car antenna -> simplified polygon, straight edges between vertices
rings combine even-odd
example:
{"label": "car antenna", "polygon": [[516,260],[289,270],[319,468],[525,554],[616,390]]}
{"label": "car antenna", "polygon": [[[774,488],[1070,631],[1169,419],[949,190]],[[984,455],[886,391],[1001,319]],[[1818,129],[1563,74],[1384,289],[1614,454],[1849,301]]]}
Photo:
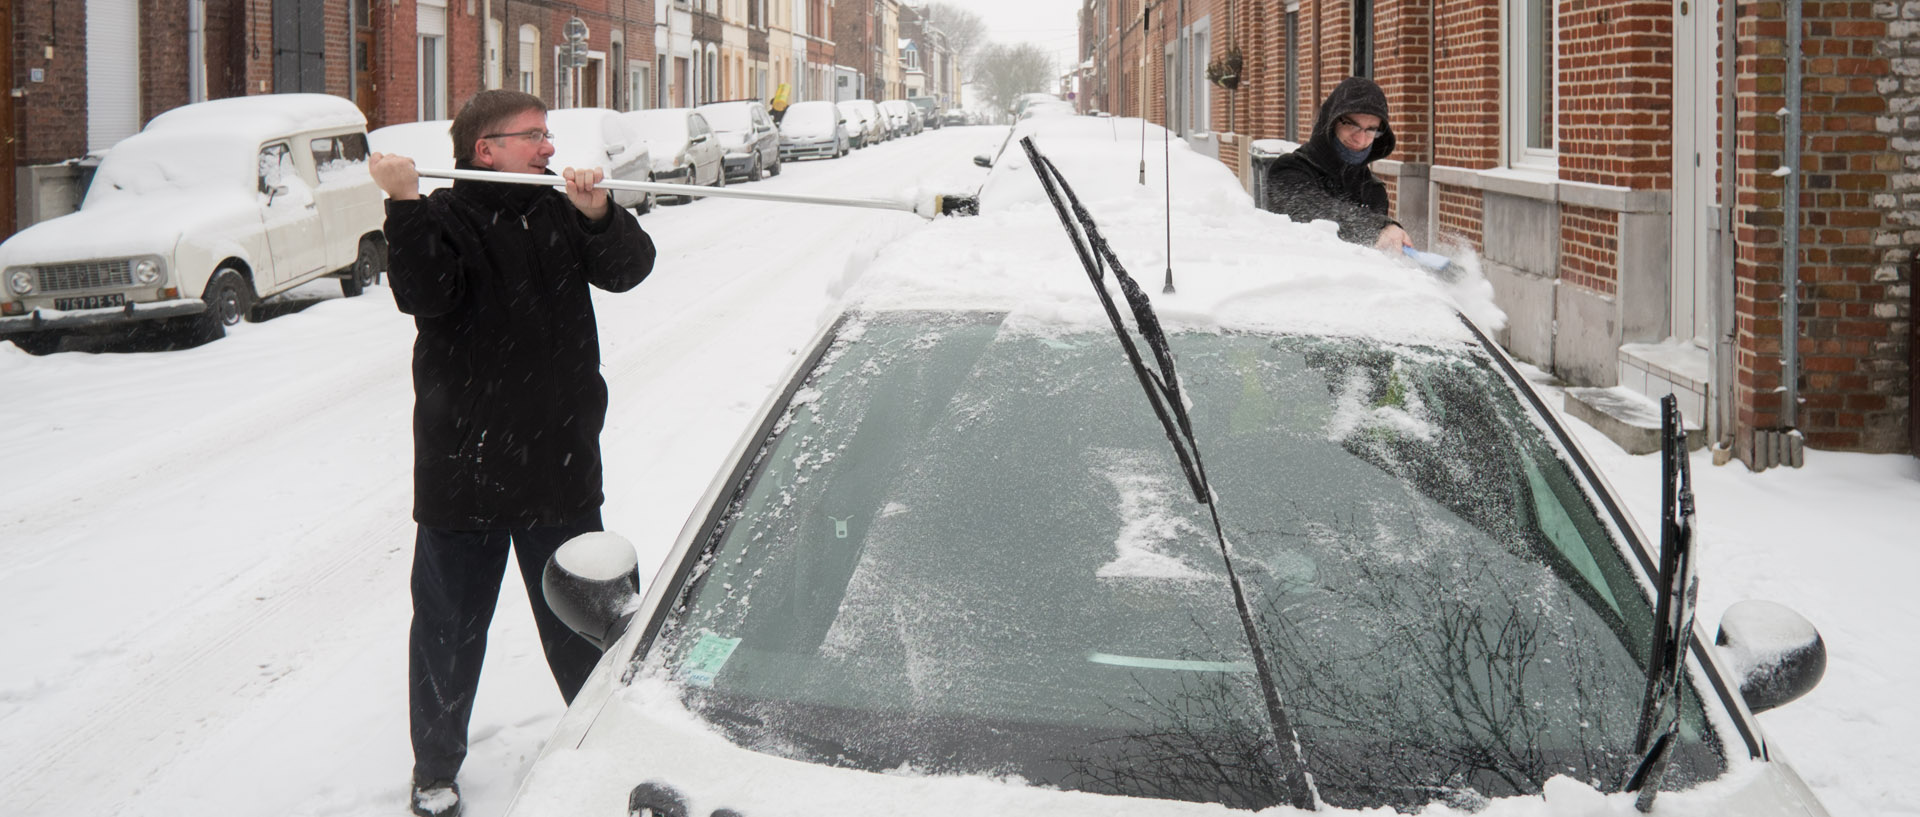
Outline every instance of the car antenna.
{"label": "car antenna", "polygon": [[1656,617],[1647,673],[1648,683],[1634,746],[1641,760],[1622,787],[1624,791],[1638,791],[1635,806],[1642,813],[1650,812],[1678,738],[1685,690],[1684,660],[1692,643],[1698,583],[1693,571],[1692,525],[1694,508],[1685,431],[1675,396],[1662,397],[1662,493],[1661,546]]}
{"label": "car antenna", "polygon": [[[1171,263],[1171,203],[1170,144],[1175,112],[1173,109],[1171,93],[1165,88],[1163,82],[1163,103],[1166,108],[1166,118],[1167,126],[1163,131],[1163,191],[1165,198],[1166,238],[1166,264],[1163,294],[1171,294],[1175,293]],[[1165,26],[1162,28],[1162,53],[1166,52],[1167,47]]]}
{"label": "car antenna", "polygon": [[[1089,277],[1131,365],[1176,454],[1197,501],[1208,507],[1238,614],[1253,661],[1273,734],[1269,752],[1290,752],[1292,758],[1276,758],[1285,769],[1283,775],[1292,807],[1317,811],[1318,792],[1307,772],[1301,743],[1283,707],[1267,655],[1259,639],[1250,606],[1237,575],[1181,392],[1169,343],[1146,294],[1120,264],[1091,217],[1055,166],[1038,151],[1030,136],[1020,140]],[[1157,370],[1147,367],[1104,282],[1103,265],[1112,269],[1116,281],[1126,299],[1140,335],[1153,353]]]}
{"label": "car antenna", "polygon": [[[1140,117],[1141,121],[1141,155],[1139,163],[1138,182],[1140,186],[1146,186],[1146,162],[1145,158],[1147,131],[1147,113],[1143,110]],[[1142,11],[1142,35],[1143,43],[1151,28],[1151,4],[1143,4]]]}

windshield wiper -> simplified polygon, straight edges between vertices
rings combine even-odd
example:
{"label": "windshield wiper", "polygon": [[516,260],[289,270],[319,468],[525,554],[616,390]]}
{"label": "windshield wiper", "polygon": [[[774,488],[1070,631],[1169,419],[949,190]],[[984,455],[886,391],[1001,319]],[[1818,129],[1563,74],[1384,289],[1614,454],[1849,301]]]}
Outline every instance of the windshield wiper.
{"label": "windshield wiper", "polygon": [[1635,806],[1643,813],[1650,811],[1678,738],[1685,690],[1684,661],[1692,641],[1698,584],[1693,572],[1692,527],[1694,507],[1685,432],[1674,395],[1662,397],[1662,489],[1661,548],[1655,628],[1647,674],[1648,683],[1634,746],[1641,759],[1622,789],[1639,792]]}
{"label": "windshield wiper", "polygon": [[[1030,136],[1019,140],[1069,236],[1132,367],[1177,456],[1197,502],[1208,507],[1234,600],[1262,692],[1273,735],[1273,752],[1291,752],[1291,759],[1279,758],[1291,806],[1317,811],[1319,796],[1307,772],[1302,746],[1283,708],[1268,658],[1261,642],[1248,601],[1237,575],[1186,408],[1168,341],[1146,294],[1124,269],[1088,213],[1059,172],[1035,147]],[[1147,367],[1104,282],[1103,267],[1109,267],[1126,300],[1140,336],[1154,353],[1155,369]]]}

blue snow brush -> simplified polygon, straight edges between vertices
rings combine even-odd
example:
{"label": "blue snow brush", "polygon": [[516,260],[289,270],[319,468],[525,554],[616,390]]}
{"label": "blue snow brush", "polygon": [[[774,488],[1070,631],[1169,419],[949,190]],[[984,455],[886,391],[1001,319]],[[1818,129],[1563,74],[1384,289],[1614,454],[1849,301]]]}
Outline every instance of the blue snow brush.
{"label": "blue snow brush", "polygon": [[1466,273],[1465,269],[1444,254],[1421,251],[1409,246],[1403,248],[1403,254],[1415,264],[1441,280],[1450,283],[1459,281]]}

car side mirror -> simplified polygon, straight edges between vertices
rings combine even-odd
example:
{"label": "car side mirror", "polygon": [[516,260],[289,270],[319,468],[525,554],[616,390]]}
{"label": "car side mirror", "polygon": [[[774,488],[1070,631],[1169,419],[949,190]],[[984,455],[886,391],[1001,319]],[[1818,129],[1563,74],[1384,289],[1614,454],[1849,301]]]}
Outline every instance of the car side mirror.
{"label": "car side mirror", "polygon": [[974,157],[973,161],[976,166],[992,168],[992,157],[987,154],[979,154]]}
{"label": "car side mirror", "polygon": [[620,535],[604,532],[592,532],[577,536],[562,545],[549,560],[542,574],[542,593],[549,607],[564,624],[603,651],[613,644],[625,632],[638,608],[642,585],[638,575],[637,557],[631,544]]}
{"label": "car side mirror", "polygon": [[1741,694],[1751,712],[1757,713],[1772,709],[1795,700],[1814,688],[1823,677],[1827,662],[1824,641],[1814,626],[1790,608],[1772,602],[1748,600],[1730,606],[1723,617],[1715,642],[1721,655],[1729,659],[1732,672],[1739,680]]}
{"label": "car side mirror", "polygon": [[625,144],[607,144],[605,150],[609,157],[616,156],[624,152],[626,148]]}
{"label": "car side mirror", "polygon": [[691,137],[690,143],[694,144],[700,144],[708,141],[708,134],[701,134]]}

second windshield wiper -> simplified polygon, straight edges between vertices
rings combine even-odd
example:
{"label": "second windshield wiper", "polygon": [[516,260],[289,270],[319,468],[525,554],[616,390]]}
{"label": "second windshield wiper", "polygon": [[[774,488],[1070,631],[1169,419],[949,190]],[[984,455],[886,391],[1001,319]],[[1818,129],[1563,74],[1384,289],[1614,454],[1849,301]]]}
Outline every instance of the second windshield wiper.
{"label": "second windshield wiper", "polygon": [[[1057,169],[1035,147],[1030,136],[1019,140],[1070,238],[1133,369],[1175,453],[1197,501],[1209,509],[1217,541],[1272,728],[1273,751],[1284,755],[1278,759],[1289,795],[1290,806],[1317,811],[1319,796],[1306,770],[1303,749],[1285,711],[1245,593],[1237,575],[1186,408],[1169,343],[1149,299],[1116,258],[1091,217]],[[1149,369],[1104,282],[1103,270],[1110,266],[1140,335],[1153,354],[1155,366]]]}

